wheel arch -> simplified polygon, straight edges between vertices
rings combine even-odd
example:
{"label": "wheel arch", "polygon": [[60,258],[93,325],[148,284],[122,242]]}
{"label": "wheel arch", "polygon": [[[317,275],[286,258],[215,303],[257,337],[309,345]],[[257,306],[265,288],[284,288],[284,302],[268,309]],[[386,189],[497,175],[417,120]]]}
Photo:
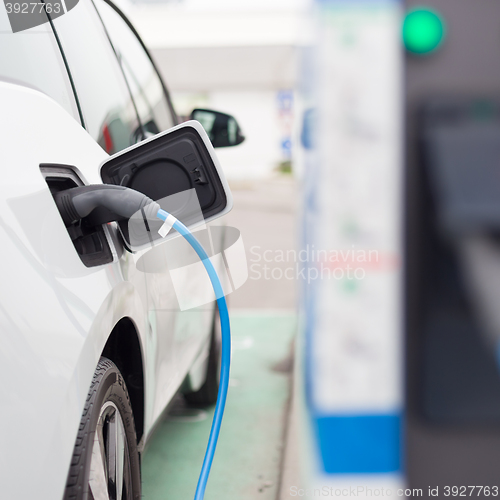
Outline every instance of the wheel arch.
{"label": "wheel arch", "polygon": [[144,433],[145,386],[144,388],[144,368],[143,355],[139,333],[133,320],[128,317],[122,317],[115,325],[106,343],[102,352],[102,356],[106,357],[115,363],[122,374],[126,383],[130,398],[132,407],[137,437],[139,443]]}

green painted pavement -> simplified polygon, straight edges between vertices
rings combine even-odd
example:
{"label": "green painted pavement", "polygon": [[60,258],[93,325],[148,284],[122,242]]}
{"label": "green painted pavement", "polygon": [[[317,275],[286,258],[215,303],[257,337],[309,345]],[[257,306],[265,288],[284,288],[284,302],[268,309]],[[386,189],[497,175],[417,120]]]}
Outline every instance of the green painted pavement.
{"label": "green painted pavement", "polygon": [[[205,496],[206,500],[232,500],[275,499],[278,492],[285,426],[290,390],[290,367],[291,346],[296,327],[296,317],[291,314],[256,313],[231,313],[233,352],[229,393],[218,446]],[[143,499],[148,500],[187,500],[193,498],[204,454],[212,419],[213,409],[203,412],[186,410],[177,406],[159,426],[147,447],[143,460]]]}

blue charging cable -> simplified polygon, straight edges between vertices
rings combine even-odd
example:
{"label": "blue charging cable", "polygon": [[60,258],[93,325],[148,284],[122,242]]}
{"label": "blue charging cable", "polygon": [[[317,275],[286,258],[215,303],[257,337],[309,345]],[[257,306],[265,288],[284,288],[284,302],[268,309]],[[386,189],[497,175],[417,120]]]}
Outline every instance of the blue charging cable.
{"label": "blue charging cable", "polygon": [[230,324],[228,310],[222,286],[216,271],[204,248],[184,224],[167,212],[161,209],[157,213],[158,218],[164,221],[168,219],[172,227],[180,233],[193,248],[201,260],[208,274],[216,296],[218,306],[221,328],[222,345],[220,377],[218,395],[212,424],[205,455],[198,482],[195,495],[195,500],[203,500],[209,475],[215,452],[222,421],[228,390],[230,370],[231,339],[230,334]]}

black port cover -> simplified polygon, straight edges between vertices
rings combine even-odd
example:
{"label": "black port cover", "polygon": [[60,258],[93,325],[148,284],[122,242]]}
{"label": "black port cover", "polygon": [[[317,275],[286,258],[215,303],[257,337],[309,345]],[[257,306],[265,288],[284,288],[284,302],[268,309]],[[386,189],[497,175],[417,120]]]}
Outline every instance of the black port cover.
{"label": "black port cover", "polygon": [[[187,124],[172,131],[168,131],[113,156],[101,166],[101,176],[103,183],[125,186],[141,192],[161,204],[161,200],[174,194],[193,189],[196,193],[205,220],[223,211],[227,205],[227,197],[219,173],[209,150],[197,129]],[[173,215],[188,226],[190,214],[184,213],[182,204],[178,209],[167,208]],[[129,244],[128,221],[122,221],[118,224],[125,239]],[[149,238],[159,238],[155,227],[151,227]],[[159,220],[158,229],[163,224]]]}

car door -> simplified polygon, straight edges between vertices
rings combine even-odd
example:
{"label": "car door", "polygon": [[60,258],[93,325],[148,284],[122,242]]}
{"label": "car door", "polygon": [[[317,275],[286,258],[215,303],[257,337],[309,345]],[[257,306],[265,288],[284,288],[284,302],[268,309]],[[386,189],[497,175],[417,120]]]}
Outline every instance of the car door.
{"label": "car door", "polygon": [[[136,105],[97,11],[91,0],[80,0],[76,6],[65,15],[53,20],[53,27],[60,43],[76,93],[84,126],[88,133],[106,153],[112,154],[120,151],[142,140],[146,135],[139,118]],[[159,338],[157,325],[152,308],[151,294],[155,293],[147,279],[147,275],[137,269],[133,256],[125,251],[120,259],[120,264],[127,279],[133,279],[136,289],[140,291],[147,311],[148,331],[144,344],[145,370],[145,429],[150,428],[156,417],[158,394],[162,393],[162,381],[158,376],[158,366],[161,365],[163,378],[175,379],[176,372],[174,350],[171,346],[173,336],[168,332]],[[94,164],[92,173],[82,169],[84,175],[90,176],[100,183],[98,166]],[[171,398],[175,391],[173,387],[165,396]]]}
{"label": "car door", "polygon": [[[150,59],[136,36],[120,15],[107,3],[81,0],[76,7],[62,17],[54,20],[54,26],[60,40],[75,86],[87,132],[109,153],[114,153],[140,140],[175,125],[176,119],[165,93],[165,89]],[[147,368],[146,427],[152,425],[179,387],[208,336],[213,305],[180,313],[174,288],[167,268],[163,266],[160,272],[144,272],[143,277],[147,291],[146,295],[150,330],[146,347]],[[166,261],[165,248],[161,246],[146,255],[133,256],[130,260],[136,263],[138,258]]]}
{"label": "car door", "polygon": [[[171,396],[172,390],[176,390],[194,361],[206,344],[211,328],[214,309],[213,303],[183,311],[179,311],[179,303],[168,269],[160,263],[172,264],[171,245],[167,244],[158,247],[141,257],[149,262],[156,261],[154,267],[164,271],[145,274],[149,293],[151,319],[156,333],[155,337],[158,346],[156,372],[157,381],[156,408],[155,415],[160,415]],[[165,86],[142,42],[130,23],[113,3],[103,0],[93,0],[106,29],[131,91],[145,136],[152,135],[174,126],[177,120]],[[183,279],[193,282],[184,284],[196,290],[196,278],[187,273]],[[166,352],[173,354],[174,359],[165,355]],[[172,367],[176,368],[172,377]]]}

